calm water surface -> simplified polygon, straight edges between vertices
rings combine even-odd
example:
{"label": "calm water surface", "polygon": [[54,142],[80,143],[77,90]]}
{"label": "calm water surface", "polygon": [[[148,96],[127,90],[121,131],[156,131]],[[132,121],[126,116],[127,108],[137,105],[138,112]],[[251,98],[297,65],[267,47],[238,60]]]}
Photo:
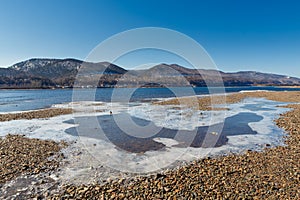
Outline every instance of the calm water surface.
{"label": "calm water surface", "polygon": [[[199,95],[213,93],[221,93],[225,90],[221,88],[213,88],[209,91],[207,88],[201,87],[191,89],[191,88],[180,87],[178,88],[115,88],[117,89],[109,88],[87,89],[80,89],[76,90],[76,100],[83,100],[102,101],[107,102],[111,101],[112,94],[114,94],[114,101],[127,101],[127,97],[130,93],[130,101],[142,101],[155,98],[163,98],[179,96],[188,96],[196,94]],[[31,110],[49,107],[54,104],[58,104],[62,103],[71,102],[73,97],[73,89],[60,89],[54,90],[40,89],[38,90],[0,90],[0,112],[22,111]],[[227,87],[224,92],[233,92],[257,90],[282,91],[300,91],[300,88],[289,88],[267,87]]]}

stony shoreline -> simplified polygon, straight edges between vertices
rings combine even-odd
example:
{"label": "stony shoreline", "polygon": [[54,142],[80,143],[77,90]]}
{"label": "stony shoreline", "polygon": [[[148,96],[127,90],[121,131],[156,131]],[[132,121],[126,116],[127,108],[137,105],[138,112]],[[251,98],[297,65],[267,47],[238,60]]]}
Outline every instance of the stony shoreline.
{"label": "stony shoreline", "polygon": [[[246,151],[243,155],[232,155],[213,158],[202,159],[176,169],[163,172],[164,173],[148,176],[142,176],[129,179],[122,179],[108,182],[103,185],[94,184],[92,185],[63,185],[61,192],[51,197],[50,199],[138,199],[239,199],[300,199],[299,189],[300,191],[300,148],[299,144],[300,138],[300,104],[294,104],[289,106],[292,110],[280,116],[276,121],[277,125],[287,131],[286,146],[280,146],[273,148],[266,147],[263,152]],[[241,93],[228,95],[227,103],[239,102],[246,97],[257,97],[286,102],[300,102],[300,93],[296,92],[285,93],[275,92],[259,92],[257,93]]]}
{"label": "stony shoreline", "polygon": [[[280,127],[287,131],[288,135],[285,141],[286,146],[280,146],[272,148],[266,147],[263,152],[246,151],[244,154],[223,156],[201,159],[193,162],[189,164],[159,173],[146,176],[137,176],[115,180],[109,180],[102,184],[78,185],[61,183],[60,190],[55,189],[51,192],[46,192],[42,194],[32,194],[31,198],[52,199],[198,199],[300,199],[300,195],[298,191],[300,190],[300,147],[299,143],[300,139],[300,104],[290,104],[288,107],[292,109],[278,118],[275,123]],[[300,102],[300,92],[249,92],[245,93],[238,93],[226,95],[226,103],[232,103],[239,102],[248,97],[265,98],[276,101],[289,102]],[[210,101],[210,97],[197,98],[202,109],[211,109]],[[171,100],[158,103],[165,105],[176,105],[176,100]],[[57,168],[49,168],[45,167],[45,170],[52,170]],[[10,180],[20,174],[19,173],[11,177]],[[20,142],[21,146],[26,146],[22,142]],[[14,142],[12,144],[19,145]]]}
{"label": "stony shoreline", "polygon": [[73,113],[73,110],[69,108],[47,108],[49,109],[44,109],[32,111],[27,111],[16,113],[14,113],[0,114],[0,122],[7,121],[25,119],[31,119],[48,118],[53,117],[61,115],[69,114]]}
{"label": "stony shoreline", "polygon": [[282,102],[289,102],[291,103],[296,102],[300,102],[300,92],[270,92],[260,91],[258,92],[252,92],[234,93],[222,95],[223,94],[219,95],[200,97],[184,97],[176,98],[164,101],[154,102],[154,104],[161,105],[179,105],[191,107],[201,110],[216,110],[225,109],[227,108],[214,107],[214,105],[212,105],[212,102],[217,105],[220,104],[229,104],[241,102],[243,99],[248,98],[265,98],[269,100],[277,101]]}
{"label": "stony shoreline", "polygon": [[[34,176],[45,173],[50,172],[57,169],[61,160],[63,159],[63,155],[59,153],[62,148],[66,147],[66,143],[62,142],[58,143],[49,140],[31,139],[25,137],[21,135],[8,135],[5,137],[0,139],[0,155],[1,159],[0,168],[0,198],[2,197],[7,199],[11,198],[10,194],[17,195],[16,193],[27,192],[31,191],[18,191],[18,184],[13,185],[13,187],[9,187],[2,190],[5,183],[16,180],[21,176]],[[23,194],[18,194],[22,197]],[[27,180],[24,177],[23,180]],[[19,186],[23,184],[21,183]],[[25,187],[27,187],[25,183]]]}

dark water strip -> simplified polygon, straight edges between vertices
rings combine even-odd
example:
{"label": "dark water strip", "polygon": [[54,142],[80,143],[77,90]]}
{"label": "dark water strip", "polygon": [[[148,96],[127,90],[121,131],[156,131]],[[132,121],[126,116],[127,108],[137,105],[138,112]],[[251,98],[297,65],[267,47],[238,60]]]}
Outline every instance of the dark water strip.
{"label": "dark water strip", "polygon": [[[274,91],[300,91],[300,88],[291,88],[269,87],[238,87],[216,88],[212,88],[210,91],[205,87],[188,88],[184,87],[178,87],[176,88],[115,88],[117,89],[109,88],[87,89],[75,89],[76,93],[71,89],[63,89],[51,90],[47,89],[27,90],[0,90],[0,112],[22,111],[39,109],[49,107],[53,105],[75,101],[96,101],[111,102],[112,94],[116,97],[112,100],[120,102],[129,100],[132,101],[143,101],[155,98],[181,97],[182,96],[200,95],[209,94],[209,92],[218,93],[226,92],[229,93],[243,91],[263,90]],[[75,99],[73,99],[73,94],[77,94]],[[131,95],[127,98],[130,93]]]}
{"label": "dark water strip", "polygon": [[[219,147],[226,144],[228,141],[228,136],[241,135],[249,134],[254,135],[258,133],[251,129],[248,124],[251,122],[256,122],[261,121],[264,117],[252,113],[244,112],[225,119],[224,124],[221,123],[210,126],[197,127],[195,131],[179,130],[155,127],[156,128],[161,130],[154,135],[150,135],[148,138],[143,132],[139,132],[142,137],[135,137],[130,133],[128,134],[120,128],[114,119],[116,117],[120,119],[128,117],[128,114],[124,113],[114,116],[106,115],[97,117],[98,121],[95,121],[95,117],[81,117],[74,119],[80,126],[67,129],[66,133],[75,136],[81,136],[108,141],[114,144],[119,149],[134,153],[138,153],[153,150],[164,150],[165,145],[155,141],[152,139],[157,137],[175,139],[178,143],[177,147],[185,148],[190,146],[198,148],[201,147],[205,148],[212,147]],[[146,120],[130,116],[134,122],[140,126],[146,127],[151,122]],[[74,123],[74,121],[68,121],[64,123]],[[101,129],[97,126],[100,125]]]}

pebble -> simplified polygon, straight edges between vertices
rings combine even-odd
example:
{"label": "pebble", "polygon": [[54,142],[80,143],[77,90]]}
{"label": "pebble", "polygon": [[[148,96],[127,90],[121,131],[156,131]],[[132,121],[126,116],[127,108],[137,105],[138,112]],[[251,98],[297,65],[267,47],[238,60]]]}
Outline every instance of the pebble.
{"label": "pebble", "polygon": [[43,109],[34,111],[30,111],[18,113],[12,113],[4,114],[0,114],[0,121],[9,121],[14,120],[27,119],[44,118],[48,118],[60,115],[70,114],[74,112],[73,111],[72,109],[56,108],[50,108],[46,109]]}
{"label": "pebble", "polygon": [[[71,185],[64,185],[60,193],[50,197],[50,199],[99,199],[124,198],[124,192],[127,199],[300,199],[300,148],[299,144],[300,138],[300,104],[287,106],[294,109],[282,115],[275,121],[278,126],[285,129],[289,134],[286,140],[286,146],[271,147],[267,144],[265,150],[261,152],[249,150],[242,154],[232,154],[225,156],[216,157],[203,159],[195,161],[190,164],[162,172],[155,175],[141,176],[128,180],[126,184],[117,182],[107,182],[104,184],[93,184],[88,186],[82,185],[77,186]],[[300,102],[299,92],[290,92],[283,95],[279,92],[260,92],[256,93],[242,93],[227,96],[226,102],[232,103],[240,101],[247,96],[254,97],[262,97],[274,100],[289,102]],[[77,189],[86,187],[90,188],[83,194],[76,193]],[[78,188],[69,192],[68,188],[74,187]],[[207,104],[205,109],[211,109]]]}
{"label": "pebble", "polygon": [[[274,147],[268,146],[261,152],[251,151],[247,151],[243,154],[234,154],[197,160],[189,164],[178,167],[161,172],[154,175],[141,175],[128,179],[113,180],[111,179],[102,184],[77,185],[69,184],[62,184],[59,193],[41,194],[41,198],[54,199],[300,199],[300,147],[299,143],[300,139],[300,104],[292,104],[286,107],[293,109],[282,115],[274,122],[280,127],[286,130],[288,134],[285,141],[286,145]],[[300,102],[299,92],[257,92],[253,93],[240,93],[227,96],[226,102],[231,103],[240,101],[246,97],[261,97],[279,101],[290,102]],[[7,138],[0,140],[0,152],[2,168],[0,172],[8,170],[7,166],[14,170],[34,170],[30,160],[28,169],[22,169],[20,164],[10,165],[16,160],[10,160],[5,156],[8,160],[2,161],[2,153],[11,155],[15,159],[19,159],[17,151],[12,148],[4,152],[1,144],[5,140],[3,144],[7,144]],[[37,168],[41,170],[53,170],[58,163],[49,164],[47,161],[44,168]],[[198,100],[204,103],[202,108],[212,109],[210,105],[201,99]],[[2,176],[2,182],[15,177],[18,173],[12,176]],[[19,146],[23,146],[20,152],[29,145],[21,142]],[[25,157],[19,158],[24,161],[29,158]],[[17,144],[12,139],[12,143]],[[5,149],[10,147],[5,146]]]}

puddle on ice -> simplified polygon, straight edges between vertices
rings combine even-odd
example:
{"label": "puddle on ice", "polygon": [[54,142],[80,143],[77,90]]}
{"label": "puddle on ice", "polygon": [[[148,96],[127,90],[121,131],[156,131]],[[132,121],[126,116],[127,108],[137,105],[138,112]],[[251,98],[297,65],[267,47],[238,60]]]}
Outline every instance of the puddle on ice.
{"label": "puddle on ice", "polygon": [[[134,153],[140,153],[153,150],[164,150],[165,145],[154,140],[156,138],[164,138],[173,139],[177,141],[176,147],[180,147],[184,148],[189,147],[197,147],[195,148],[204,147],[206,148],[211,147],[218,147],[227,144],[228,136],[243,135],[250,135],[257,134],[257,132],[252,130],[248,123],[259,122],[264,118],[253,113],[243,112],[226,118],[224,123],[219,123],[208,126],[197,127],[193,130],[179,130],[166,128],[157,126],[150,121],[131,116],[127,113],[123,113],[114,115],[109,115],[97,116],[97,123],[90,123],[94,121],[94,117],[78,117],[75,121],[79,124],[78,127],[73,127],[66,130],[66,133],[76,136],[88,137],[91,138],[104,140],[113,144],[119,149]],[[127,119],[132,119],[133,124],[127,121]],[[65,123],[72,123],[70,120]],[[137,129],[136,126],[140,126]]]}
{"label": "puddle on ice", "polygon": [[[48,139],[74,141],[78,142],[68,149],[71,156],[74,148],[81,149],[84,153],[82,155],[90,154],[89,163],[77,160],[69,174],[67,169],[62,171],[66,177],[77,170],[79,175],[84,165],[93,165],[94,167],[105,166],[122,171],[129,172],[143,173],[155,171],[170,166],[178,161],[189,161],[195,159],[218,154],[225,154],[229,152],[241,152],[247,149],[260,150],[267,144],[273,145],[282,145],[284,132],[275,125],[273,120],[288,109],[277,107],[286,104],[257,98],[248,98],[239,103],[227,105],[219,105],[228,107],[229,111],[197,111],[187,108],[176,106],[164,106],[154,105],[148,102],[134,103],[129,104],[93,102],[79,102],[57,105],[56,107],[74,107],[78,112],[73,115],[66,115],[54,117],[46,120],[41,119],[1,122],[0,131],[0,137],[9,133],[16,134],[24,134],[29,137]],[[102,112],[93,112],[100,109]],[[113,115],[108,114],[112,111]]]}
{"label": "puddle on ice", "polygon": [[283,145],[283,131],[276,126],[273,121],[279,114],[289,109],[277,107],[286,104],[262,99],[246,99],[240,103],[227,105],[229,111],[197,111],[186,108],[178,109],[178,106],[161,106],[144,103],[129,106],[125,109],[119,105],[110,105],[110,109],[113,110],[113,116],[105,113],[95,116],[79,116],[65,123],[74,124],[75,126],[66,129],[66,133],[72,136],[79,136],[86,149],[101,163],[122,171],[139,172],[147,172],[157,170],[171,165],[176,161],[180,160],[187,161],[197,158],[219,154],[225,154],[229,152],[241,152],[247,149],[259,150],[265,147],[265,144],[276,145]]}

